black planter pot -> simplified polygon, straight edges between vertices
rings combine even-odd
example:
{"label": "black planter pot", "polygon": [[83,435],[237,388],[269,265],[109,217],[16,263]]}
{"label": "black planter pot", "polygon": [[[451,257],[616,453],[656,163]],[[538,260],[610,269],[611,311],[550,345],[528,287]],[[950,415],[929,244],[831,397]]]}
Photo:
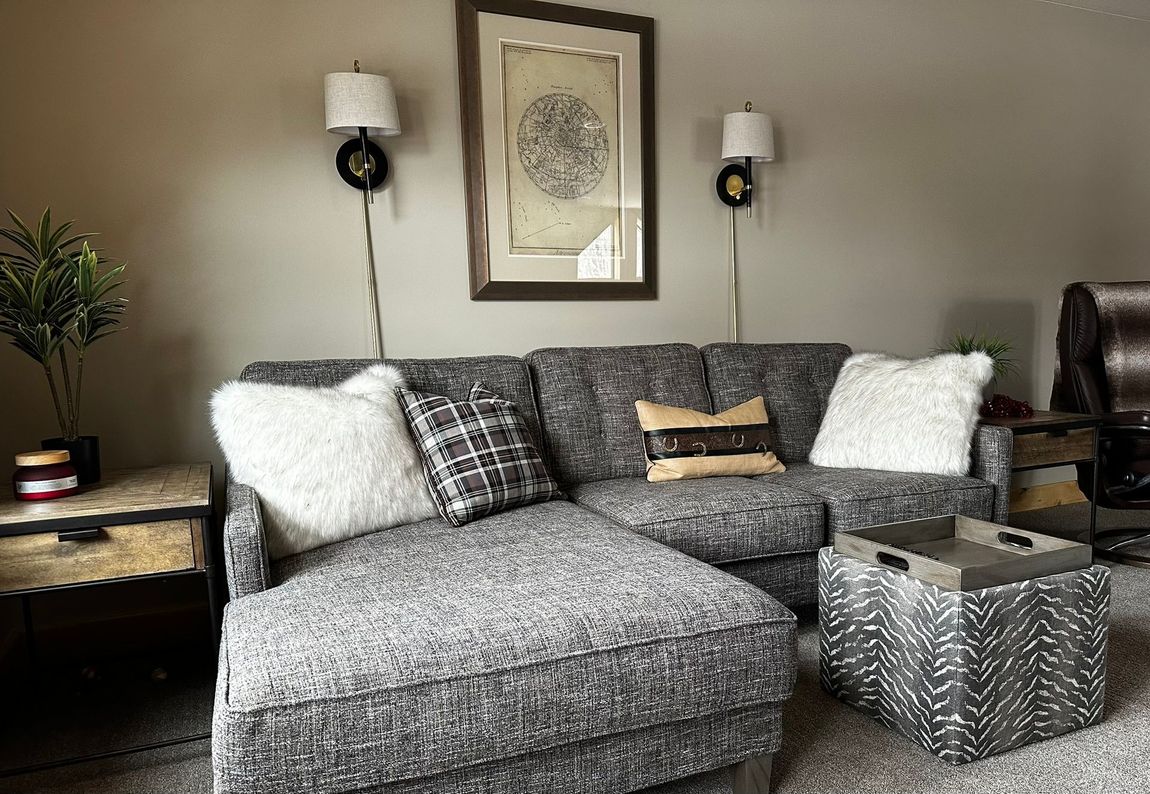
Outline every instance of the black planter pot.
{"label": "black planter pot", "polygon": [[77,472],[79,485],[91,484],[99,481],[101,476],[99,436],[80,436],[76,439],[70,441],[59,437],[41,440],[41,448],[45,450],[52,449],[66,450],[70,453],[71,463]]}

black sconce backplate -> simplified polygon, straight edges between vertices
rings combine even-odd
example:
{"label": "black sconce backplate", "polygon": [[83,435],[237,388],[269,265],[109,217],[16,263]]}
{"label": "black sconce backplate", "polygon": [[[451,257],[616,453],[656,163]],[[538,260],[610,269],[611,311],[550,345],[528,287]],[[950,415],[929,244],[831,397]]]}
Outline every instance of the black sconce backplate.
{"label": "black sconce backplate", "polygon": [[[347,184],[360,190],[364,189],[363,172],[361,163],[363,146],[360,138],[351,138],[340,147],[336,155],[336,165],[338,173]],[[376,189],[385,181],[389,168],[389,163],[382,149],[372,141],[368,140],[366,146],[370,163],[369,176],[370,189]]]}
{"label": "black sconce backplate", "polygon": [[729,206],[734,207],[746,206],[747,201],[747,194],[743,190],[747,180],[747,171],[743,165],[735,164],[729,164],[720,171],[716,180],[716,191],[720,199]]}

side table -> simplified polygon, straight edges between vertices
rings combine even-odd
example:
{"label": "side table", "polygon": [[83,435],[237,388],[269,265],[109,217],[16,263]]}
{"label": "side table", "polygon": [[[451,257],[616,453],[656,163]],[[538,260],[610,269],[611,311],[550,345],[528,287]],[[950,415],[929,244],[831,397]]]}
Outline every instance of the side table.
{"label": "side table", "polygon": [[[214,530],[211,463],[169,465],[106,472],[102,480],[69,497],[43,502],[16,501],[10,494],[0,497],[0,598],[20,598],[28,653],[35,666],[36,652],[30,600],[33,595],[50,591],[105,586],[131,581],[177,577],[201,577],[207,590],[208,618],[213,643],[218,640],[221,609],[214,557]],[[203,733],[170,740],[3,771],[0,777],[209,738],[210,734]]]}
{"label": "side table", "polygon": [[1012,431],[1013,437],[1012,472],[1030,471],[1080,463],[1094,463],[1094,474],[1091,493],[1087,494],[1090,504],[1088,536],[1084,541],[1094,548],[1097,515],[1096,498],[1099,485],[1098,455],[1101,418],[1093,415],[1048,411],[1035,411],[1033,416],[1028,418],[985,418],[979,421],[983,424],[1002,426]]}

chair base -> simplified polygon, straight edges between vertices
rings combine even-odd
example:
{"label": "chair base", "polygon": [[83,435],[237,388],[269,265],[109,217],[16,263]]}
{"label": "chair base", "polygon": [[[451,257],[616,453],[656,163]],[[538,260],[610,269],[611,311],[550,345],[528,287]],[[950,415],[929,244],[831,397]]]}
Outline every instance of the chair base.
{"label": "chair base", "polygon": [[769,794],[773,756],[771,753],[752,757],[732,767],[733,777],[733,783],[732,788],[733,794]]}
{"label": "chair base", "polygon": [[[1136,543],[1150,540],[1150,530],[1139,528],[1137,529],[1110,529],[1096,532],[1094,550],[1096,556],[1106,560],[1132,566],[1150,569],[1150,553],[1133,553],[1121,551],[1121,547]],[[1123,536],[1131,536],[1112,544],[1106,545],[1098,541],[1108,537]]]}

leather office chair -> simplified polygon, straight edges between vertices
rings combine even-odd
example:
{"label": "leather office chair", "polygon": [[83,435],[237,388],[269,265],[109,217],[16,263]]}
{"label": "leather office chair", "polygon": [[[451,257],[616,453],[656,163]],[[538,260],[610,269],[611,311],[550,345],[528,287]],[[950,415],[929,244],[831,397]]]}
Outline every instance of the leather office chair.
{"label": "leather office chair", "polygon": [[[1068,285],[1063,292],[1058,335],[1058,363],[1051,403],[1054,409],[1102,416],[1099,440],[1099,475],[1095,506],[1119,509],[1150,509],[1150,281],[1106,283],[1081,282]],[[1096,533],[1098,554],[1122,562],[1150,567],[1150,558],[1145,551],[1150,545],[1150,530],[1109,530]],[[1078,481],[1084,494],[1094,494],[1094,464],[1078,464]],[[1144,543],[1141,553],[1117,551],[1122,548]]]}

